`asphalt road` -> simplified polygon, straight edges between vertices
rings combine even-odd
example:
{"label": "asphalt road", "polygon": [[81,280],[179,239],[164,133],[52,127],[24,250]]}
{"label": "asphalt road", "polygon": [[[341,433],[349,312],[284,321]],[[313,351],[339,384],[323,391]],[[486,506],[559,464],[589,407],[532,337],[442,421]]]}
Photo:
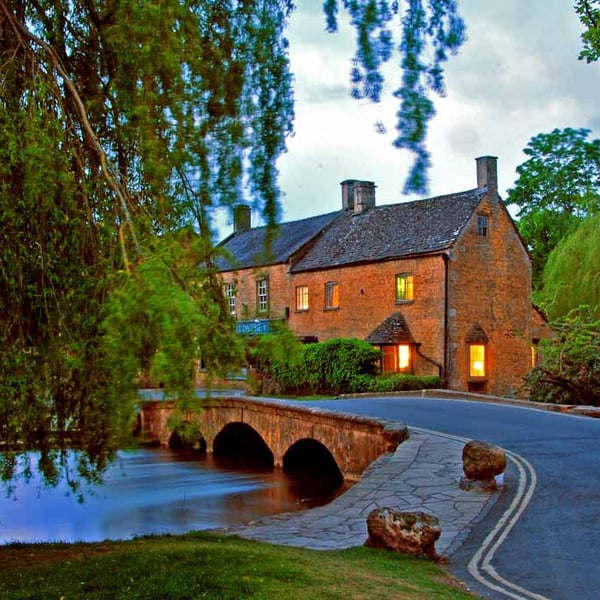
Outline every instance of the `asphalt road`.
{"label": "asphalt road", "polygon": [[475,529],[461,549],[451,557],[450,569],[482,596],[492,598],[518,598],[564,600],[598,600],[600,596],[600,420],[505,405],[451,399],[377,397],[310,402],[315,405],[332,410],[401,421],[411,427],[427,429],[467,438],[488,441],[522,457],[534,468],[527,485],[536,487],[525,510],[494,552],[491,567],[501,579],[517,584],[529,593],[520,593],[517,588],[503,592],[482,587],[467,570],[467,564],[500,518],[516,492],[519,471],[512,466],[506,473],[506,489],[498,503]]}

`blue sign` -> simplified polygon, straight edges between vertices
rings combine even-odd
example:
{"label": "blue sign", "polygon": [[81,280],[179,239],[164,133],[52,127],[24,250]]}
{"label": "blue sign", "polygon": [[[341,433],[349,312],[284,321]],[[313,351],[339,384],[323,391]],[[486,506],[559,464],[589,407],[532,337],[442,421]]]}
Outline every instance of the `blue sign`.
{"label": "blue sign", "polygon": [[243,335],[260,335],[274,332],[273,324],[282,320],[278,319],[254,319],[256,320],[238,321],[237,320],[236,327],[237,332]]}

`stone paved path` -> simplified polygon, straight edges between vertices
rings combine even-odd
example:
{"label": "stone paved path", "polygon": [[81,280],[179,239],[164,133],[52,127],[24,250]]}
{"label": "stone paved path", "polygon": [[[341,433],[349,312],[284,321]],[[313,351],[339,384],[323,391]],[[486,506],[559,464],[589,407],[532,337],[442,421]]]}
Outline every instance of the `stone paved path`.
{"label": "stone paved path", "polygon": [[375,508],[388,507],[402,511],[421,511],[433,514],[439,518],[442,535],[436,543],[436,551],[442,556],[451,554],[462,542],[470,530],[472,524],[482,517],[495,499],[498,493],[466,492],[458,488],[462,472],[462,449],[465,443],[451,438],[430,434],[411,432],[409,439],[402,443],[393,454],[382,456],[370,466],[358,483],[328,505],[303,512],[281,514],[228,530],[245,538],[277,544],[320,550],[341,549],[364,544],[367,537],[366,517]]}

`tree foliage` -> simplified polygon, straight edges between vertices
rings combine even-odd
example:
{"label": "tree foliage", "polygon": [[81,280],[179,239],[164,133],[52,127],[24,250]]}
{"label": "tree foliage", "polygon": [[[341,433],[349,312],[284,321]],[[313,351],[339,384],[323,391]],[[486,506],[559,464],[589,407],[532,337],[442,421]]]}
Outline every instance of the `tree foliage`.
{"label": "tree foliage", "polygon": [[430,165],[430,156],[425,143],[428,124],[436,113],[429,92],[444,95],[445,89],[442,64],[447,60],[449,53],[456,53],[465,40],[465,26],[457,11],[456,0],[407,0],[403,2],[383,0],[355,0],[350,2],[338,0],[324,0],[328,31],[333,32],[337,29],[338,12],[341,5],[347,10],[357,35],[356,50],[351,73],[352,87],[352,97],[379,102],[383,88],[382,65],[392,59],[394,48],[393,24],[395,17],[399,20],[401,32],[397,47],[402,75],[401,85],[393,94],[401,102],[397,115],[397,136],[393,143],[396,148],[405,149],[413,154],[414,161],[404,186],[404,193],[427,193],[427,172]]}
{"label": "tree foliage", "polygon": [[584,305],[551,322],[551,326],[556,335],[554,339],[542,340],[540,346],[542,362],[528,373],[525,380],[525,388],[531,399],[537,401],[564,404],[578,404],[600,406],[600,320]]}
{"label": "tree foliage", "polygon": [[576,0],[575,5],[575,10],[581,22],[585,29],[581,36],[583,48],[579,56],[580,59],[584,59],[588,63],[597,61],[600,57],[600,0]]}
{"label": "tree foliage", "polygon": [[[223,307],[221,290],[211,264],[210,208],[235,203],[245,182],[268,223],[275,223],[279,208],[275,162],[283,149],[293,116],[286,38],[281,34],[292,4],[284,1],[210,2],[169,0],[159,2],[17,1],[0,3],[0,228],[3,243],[0,258],[0,365],[3,375],[0,385],[1,440],[15,453],[4,455],[3,477],[29,473],[29,464],[19,462],[20,449],[37,448],[42,472],[52,482],[66,464],[67,447],[82,448],[79,476],[94,478],[111,459],[132,416],[131,398],[141,369],[158,371],[168,391],[189,392],[191,356],[204,357],[211,369],[224,368],[227,360],[237,360],[234,326]],[[175,238],[172,232],[193,228],[199,239]]]}
{"label": "tree foliage", "polygon": [[517,167],[518,178],[513,188],[508,191],[507,205],[516,205],[519,209],[517,214],[519,230],[532,256],[532,263],[534,287],[540,288],[542,271],[550,253],[564,237],[574,231],[584,218],[600,212],[600,140],[588,140],[590,130],[567,128],[537,135],[531,139],[524,152],[530,158]]}
{"label": "tree foliage", "polygon": [[536,295],[536,300],[551,319],[561,318],[581,305],[587,305],[594,318],[600,318],[600,214],[584,220],[575,231],[561,240],[549,256],[543,272],[543,287]]}

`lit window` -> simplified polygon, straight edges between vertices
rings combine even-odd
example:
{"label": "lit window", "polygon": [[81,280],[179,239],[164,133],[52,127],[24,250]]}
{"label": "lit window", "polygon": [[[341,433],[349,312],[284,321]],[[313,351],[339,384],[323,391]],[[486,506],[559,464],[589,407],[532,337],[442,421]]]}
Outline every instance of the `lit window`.
{"label": "lit window", "polygon": [[487,215],[478,215],[477,220],[477,234],[482,237],[487,237],[489,228],[489,221]]}
{"label": "lit window", "polygon": [[234,283],[226,283],[224,286],[224,292],[230,314],[235,315],[236,313],[236,288]]}
{"label": "lit window", "polygon": [[329,282],[325,284],[325,308],[330,309],[339,308],[339,288],[337,282]]}
{"label": "lit window", "polygon": [[396,276],[396,302],[405,302],[413,300],[414,287],[413,286],[413,276],[410,274],[400,274]]}
{"label": "lit window", "polygon": [[531,355],[530,353],[531,359],[531,368],[538,366],[539,362],[539,339],[533,339],[530,347]]}
{"label": "lit window", "polygon": [[257,312],[262,313],[268,312],[268,279],[264,278],[257,280]]}
{"label": "lit window", "polygon": [[391,372],[410,371],[412,367],[411,362],[411,354],[410,345],[406,344],[402,344],[400,345],[384,345],[378,346],[382,353],[381,368],[383,372]]}
{"label": "lit window", "polygon": [[405,370],[410,368],[410,349],[409,345],[398,345],[398,370]]}
{"label": "lit window", "polygon": [[296,311],[304,311],[308,310],[309,306],[308,293],[308,286],[296,286]]}
{"label": "lit window", "polygon": [[485,346],[481,344],[470,344],[470,367],[469,371],[470,377],[485,377]]}

